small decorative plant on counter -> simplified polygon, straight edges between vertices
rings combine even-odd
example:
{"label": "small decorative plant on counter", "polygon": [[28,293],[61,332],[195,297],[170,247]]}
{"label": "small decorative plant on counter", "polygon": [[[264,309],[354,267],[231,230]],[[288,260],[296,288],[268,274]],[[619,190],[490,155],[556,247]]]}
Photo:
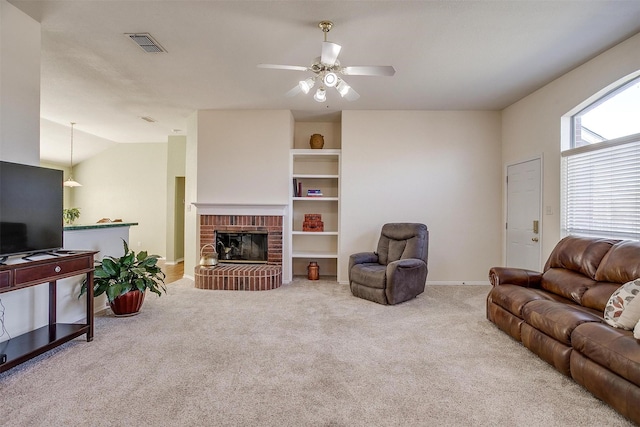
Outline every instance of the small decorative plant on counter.
{"label": "small decorative plant on counter", "polygon": [[[165,275],[157,264],[159,255],[148,255],[146,251],[141,251],[137,254],[129,248],[125,240],[123,238],[124,254],[121,258],[105,256],[102,261],[97,263],[94,273],[94,296],[96,297],[105,293],[111,308],[116,316],[130,316],[138,313],[143,303],[146,289],[160,296],[166,291],[164,280]],[[86,279],[82,285],[80,297],[86,292]]]}
{"label": "small decorative plant on counter", "polygon": [[63,209],[63,219],[65,223],[65,224],[70,225],[77,219],[78,219],[80,215],[80,211],[79,208],[69,208],[67,209]]}

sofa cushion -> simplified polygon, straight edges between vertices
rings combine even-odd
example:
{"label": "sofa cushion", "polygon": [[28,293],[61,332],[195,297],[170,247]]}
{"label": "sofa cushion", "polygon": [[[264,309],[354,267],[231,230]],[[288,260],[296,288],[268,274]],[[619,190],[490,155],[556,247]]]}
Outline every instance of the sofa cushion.
{"label": "sofa cushion", "polygon": [[525,305],[522,310],[522,317],[527,324],[553,338],[567,345],[571,345],[571,334],[576,327],[581,324],[587,322],[601,322],[601,318],[576,305],[570,305],[554,301],[537,300],[539,301],[533,301]]}
{"label": "sofa cushion", "polygon": [[612,246],[611,250],[605,255],[600,264],[594,278],[598,281],[602,281],[623,284],[640,277],[640,241],[622,241]]}
{"label": "sofa cushion", "polygon": [[531,288],[524,288],[520,286],[507,284],[494,287],[489,294],[492,302],[518,317],[522,318],[522,309],[528,302],[539,300],[554,300],[562,298],[539,289]]}
{"label": "sofa cushion", "polygon": [[380,289],[384,289],[386,280],[386,266],[375,263],[366,263],[362,264],[359,264],[353,267],[350,272],[351,275],[350,280],[359,284],[366,284],[366,286]]}
{"label": "sofa cushion", "polygon": [[640,344],[633,336],[632,332],[613,328],[603,323],[584,323],[576,327],[571,336],[573,348],[595,362],[640,387]]}
{"label": "sofa cushion", "polygon": [[636,325],[634,329],[634,337],[638,340],[640,340],[640,320]]}
{"label": "sofa cushion", "polygon": [[583,295],[581,299],[581,305],[594,309],[600,312],[603,312],[610,297],[619,287],[620,283],[598,282],[595,285],[588,288]]}
{"label": "sofa cushion", "polygon": [[618,240],[588,238],[584,237],[568,236],[561,240],[555,247],[546,263],[544,270],[545,272],[550,268],[560,268],[574,271],[590,278],[594,279],[598,267],[605,255]]}
{"label": "sofa cushion", "polygon": [[618,288],[611,296],[604,310],[604,320],[610,325],[620,329],[632,330],[640,319],[640,298],[636,298],[640,293],[640,279],[636,279],[628,282]]}
{"label": "sofa cushion", "polygon": [[546,290],[555,294],[562,296],[575,302],[581,304],[582,298],[584,294],[590,287],[594,286],[597,282],[577,272],[566,269],[558,268],[551,268],[543,274],[541,282],[541,287]]}

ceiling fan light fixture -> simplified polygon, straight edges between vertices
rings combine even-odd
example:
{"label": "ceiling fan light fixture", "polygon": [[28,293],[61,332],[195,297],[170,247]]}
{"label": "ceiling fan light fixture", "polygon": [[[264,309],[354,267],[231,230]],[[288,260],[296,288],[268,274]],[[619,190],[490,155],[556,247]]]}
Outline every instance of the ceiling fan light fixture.
{"label": "ceiling fan light fixture", "polygon": [[313,78],[307,78],[307,79],[300,81],[299,84],[300,89],[306,94],[308,94],[311,89],[314,85],[315,83]]}
{"label": "ceiling fan light fixture", "polygon": [[339,80],[336,86],[336,89],[342,97],[345,97],[349,91],[350,90],[350,86],[343,80],[341,79],[337,79]]}
{"label": "ceiling fan light fixture", "polygon": [[333,72],[329,72],[324,75],[323,81],[324,83],[327,87],[333,87],[337,84],[338,80],[338,79],[337,75]]}
{"label": "ceiling fan light fixture", "polygon": [[325,102],[326,100],[326,90],[322,87],[315,92],[314,99],[318,102]]}
{"label": "ceiling fan light fixture", "polygon": [[327,35],[333,26],[332,21],[321,21],[318,25],[324,35],[324,40],[322,44],[321,56],[315,58],[310,66],[266,64],[258,64],[259,68],[277,69],[299,71],[311,71],[315,76],[300,81],[284,95],[288,97],[292,97],[300,93],[309,94],[316,82],[321,86],[314,94],[314,100],[321,103],[326,101],[326,88],[334,87],[346,101],[354,101],[360,98],[359,94],[337,75],[380,76],[393,76],[395,72],[394,66],[343,66],[338,59],[342,47],[339,44],[327,41]]}

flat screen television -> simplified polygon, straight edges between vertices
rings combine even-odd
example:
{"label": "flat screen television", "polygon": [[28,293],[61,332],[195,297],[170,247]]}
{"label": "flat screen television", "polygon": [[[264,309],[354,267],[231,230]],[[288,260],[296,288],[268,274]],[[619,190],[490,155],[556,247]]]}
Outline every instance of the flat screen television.
{"label": "flat screen television", "polygon": [[58,170],[0,161],[0,257],[5,257],[11,255],[51,251],[63,248],[63,180],[62,171]]}

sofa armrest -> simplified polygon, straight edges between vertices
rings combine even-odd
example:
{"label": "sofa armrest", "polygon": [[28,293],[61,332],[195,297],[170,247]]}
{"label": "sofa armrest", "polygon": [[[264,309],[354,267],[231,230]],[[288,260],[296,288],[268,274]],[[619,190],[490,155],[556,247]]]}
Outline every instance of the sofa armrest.
{"label": "sofa armrest", "polygon": [[518,268],[500,267],[492,267],[489,272],[489,278],[490,282],[493,286],[497,286],[505,284],[510,284],[524,287],[539,288],[542,277],[542,273],[530,270]]}

